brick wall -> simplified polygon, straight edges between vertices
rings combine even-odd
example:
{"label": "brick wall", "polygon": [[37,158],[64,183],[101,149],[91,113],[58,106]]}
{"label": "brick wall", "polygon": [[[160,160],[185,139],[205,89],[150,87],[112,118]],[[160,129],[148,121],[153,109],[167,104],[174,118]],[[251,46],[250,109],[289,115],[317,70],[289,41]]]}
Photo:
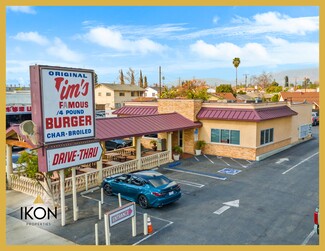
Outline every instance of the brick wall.
{"label": "brick wall", "polygon": [[204,154],[227,157],[251,160],[255,161],[256,159],[256,150],[253,148],[243,147],[231,145],[219,144],[206,144],[206,145],[203,150]]}
{"label": "brick wall", "polygon": [[202,104],[202,100],[197,100],[177,99],[159,99],[158,102],[158,111],[160,114],[165,113],[169,113],[176,112],[189,119],[192,121],[197,121],[196,116],[199,111],[201,108]]}

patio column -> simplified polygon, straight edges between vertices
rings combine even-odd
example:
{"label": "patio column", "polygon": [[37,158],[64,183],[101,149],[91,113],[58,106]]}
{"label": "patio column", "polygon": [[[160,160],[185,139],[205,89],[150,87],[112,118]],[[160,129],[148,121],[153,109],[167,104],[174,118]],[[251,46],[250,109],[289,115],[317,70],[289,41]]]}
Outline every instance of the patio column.
{"label": "patio column", "polygon": [[136,158],[138,161],[138,168],[140,171],[141,167],[141,137],[135,137],[136,154]]}
{"label": "patio column", "polygon": [[13,173],[12,158],[12,146],[7,144],[6,147],[6,153],[7,157],[6,155],[7,160],[6,165],[6,176],[8,184],[8,188],[11,189],[11,179],[10,175]]}
{"label": "patio column", "polygon": [[169,152],[169,161],[171,162],[173,161],[172,156],[172,136],[173,132],[168,132],[167,135],[167,149]]}
{"label": "patio column", "polygon": [[101,183],[103,179],[102,167],[103,165],[102,158],[104,157],[101,157],[99,161],[96,162],[97,170],[99,171],[98,174],[98,181],[97,179],[98,184],[102,184]]}

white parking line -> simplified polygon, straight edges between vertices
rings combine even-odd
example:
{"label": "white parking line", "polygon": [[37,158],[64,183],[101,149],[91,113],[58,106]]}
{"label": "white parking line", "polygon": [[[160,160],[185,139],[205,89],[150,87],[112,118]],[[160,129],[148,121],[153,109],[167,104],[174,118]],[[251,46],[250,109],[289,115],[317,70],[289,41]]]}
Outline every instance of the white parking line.
{"label": "white parking line", "polygon": [[195,160],[199,162],[199,159],[196,157],[193,158],[197,159]]}
{"label": "white parking line", "polygon": [[314,234],[315,234],[315,230],[313,229],[311,232],[305,239],[301,245],[306,245]]}
{"label": "white parking line", "polygon": [[315,153],[309,157],[303,160],[297,164],[290,168],[281,174],[285,174],[292,170],[301,164],[310,159],[316,155],[320,153],[318,152]]}
{"label": "white parking line", "polygon": [[224,160],[223,159],[222,157],[218,157],[218,159],[222,160],[227,166],[229,166],[231,165]]}
{"label": "white parking line", "polygon": [[231,159],[242,167],[245,168],[246,168],[248,167],[242,164],[238,161],[232,158]]}
{"label": "white parking line", "polygon": [[204,187],[205,185],[193,182],[183,180],[173,179],[175,181],[180,184],[191,186],[195,187],[200,188]]}
{"label": "white parking line", "polygon": [[[173,224],[173,222],[168,220],[163,219],[150,215],[151,218],[153,218],[163,221],[167,222],[169,223],[156,231],[149,235],[148,235],[137,242],[131,245],[133,246],[137,245],[153,236],[161,231],[166,228]],[[138,212],[136,213],[143,214],[139,212]]]}
{"label": "white parking line", "polygon": [[209,158],[205,155],[203,156],[208,159],[213,165],[215,163]]}
{"label": "white parking line", "polygon": [[165,168],[163,169],[170,170],[176,172],[186,173],[188,174],[200,176],[206,177],[214,179],[222,180],[226,180],[228,178],[224,177],[217,177],[204,174],[190,172],[188,171],[179,170],[171,168]]}

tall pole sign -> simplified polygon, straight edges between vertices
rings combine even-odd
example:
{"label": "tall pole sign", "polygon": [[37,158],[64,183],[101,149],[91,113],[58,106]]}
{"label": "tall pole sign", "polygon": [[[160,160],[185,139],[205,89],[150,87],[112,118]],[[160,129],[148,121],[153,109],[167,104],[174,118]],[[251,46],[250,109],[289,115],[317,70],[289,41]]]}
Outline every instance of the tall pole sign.
{"label": "tall pole sign", "polygon": [[[32,114],[33,121],[37,127],[39,143],[38,143],[39,171],[48,171],[54,167],[48,169],[48,163],[55,163],[54,160],[47,160],[47,156],[65,156],[68,145],[72,152],[75,145],[95,143],[88,147],[92,149],[98,147],[97,149],[100,154],[102,150],[99,142],[95,138],[95,116],[94,93],[94,71],[87,69],[71,68],[50,66],[38,65],[32,65],[30,69],[31,86]],[[89,159],[82,157],[80,152],[80,156],[69,158],[73,163],[65,160],[63,165],[60,165],[60,169],[75,165],[94,161],[94,156],[90,155]],[[80,163],[76,160],[82,160]]]}

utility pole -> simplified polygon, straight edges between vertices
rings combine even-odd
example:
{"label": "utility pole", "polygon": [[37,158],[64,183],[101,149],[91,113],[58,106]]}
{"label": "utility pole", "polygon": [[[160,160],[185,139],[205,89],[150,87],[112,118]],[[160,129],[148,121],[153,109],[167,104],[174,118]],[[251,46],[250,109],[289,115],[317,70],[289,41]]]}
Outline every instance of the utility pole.
{"label": "utility pole", "polygon": [[159,99],[161,96],[161,66],[159,66]]}
{"label": "utility pole", "polygon": [[245,77],[245,91],[246,93],[247,81],[247,76],[250,74],[243,74]]}

